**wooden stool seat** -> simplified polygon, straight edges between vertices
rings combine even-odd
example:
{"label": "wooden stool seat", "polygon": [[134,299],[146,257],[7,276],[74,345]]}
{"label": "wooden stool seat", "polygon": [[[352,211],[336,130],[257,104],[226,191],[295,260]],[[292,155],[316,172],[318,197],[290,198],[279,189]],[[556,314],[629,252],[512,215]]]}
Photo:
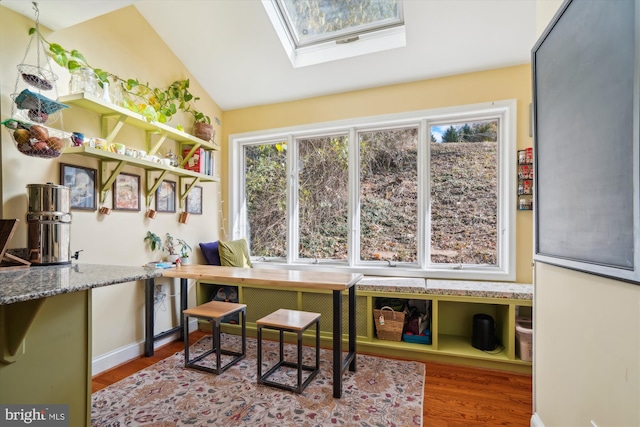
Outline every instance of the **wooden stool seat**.
{"label": "wooden stool seat", "polygon": [[[280,309],[256,321],[258,353],[257,368],[258,384],[263,384],[286,390],[293,391],[300,394],[319,372],[320,333],[319,328],[320,314],[316,313],[284,309]],[[263,375],[262,370],[262,332],[263,328],[279,331],[279,361]],[[311,325],[315,325],[316,331],[315,360],[315,366],[302,365],[302,335]],[[282,366],[297,368],[297,382],[295,386],[280,383],[267,379]],[[297,333],[297,362],[284,361],[284,331]],[[302,377],[303,370],[311,372],[303,382]]]}
{"label": "wooden stool seat", "polygon": [[[184,321],[185,351],[185,367],[196,369],[216,374],[220,374],[246,356],[246,304],[216,301],[209,302],[183,311]],[[189,351],[189,344],[188,321],[189,316],[209,321],[212,325],[212,337],[213,341],[211,349],[198,356],[190,360]],[[241,334],[242,350],[239,352],[226,349],[222,349],[220,325],[222,320],[228,316],[235,313],[242,313]],[[214,368],[197,364],[200,361],[214,352],[217,360]],[[231,360],[224,365],[221,365],[221,357],[223,354],[233,356]]]}

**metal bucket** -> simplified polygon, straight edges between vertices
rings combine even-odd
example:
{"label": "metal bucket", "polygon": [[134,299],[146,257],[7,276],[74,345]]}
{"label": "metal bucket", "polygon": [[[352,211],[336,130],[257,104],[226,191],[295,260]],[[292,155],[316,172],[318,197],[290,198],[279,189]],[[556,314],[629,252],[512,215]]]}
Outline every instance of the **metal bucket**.
{"label": "metal bucket", "polygon": [[45,265],[52,264],[67,264],[71,262],[70,245],[70,226],[71,222],[70,203],[70,187],[48,183],[46,184],[27,184],[29,210],[27,214],[28,232],[28,241],[29,261],[35,264]]}

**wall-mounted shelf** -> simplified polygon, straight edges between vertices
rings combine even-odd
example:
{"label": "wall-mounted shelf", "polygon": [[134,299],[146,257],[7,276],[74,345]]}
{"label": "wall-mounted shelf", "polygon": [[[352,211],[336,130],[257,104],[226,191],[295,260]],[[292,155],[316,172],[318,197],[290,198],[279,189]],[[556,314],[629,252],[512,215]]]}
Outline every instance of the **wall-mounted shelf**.
{"label": "wall-mounted shelf", "polygon": [[532,148],[527,149],[518,151],[517,167],[518,181],[517,191],[518,197],[518,201],[517,210],[533,210],[533,185],[534,181],[533,156]]}
{"label": "wall-mounted shelf", "polygon": [[[106,139],[108,145],[115,141],[116,136],[125,124],[146,130],[146,148],[149,155],[155,155],[166,140],[170,139],[182,145],[189,144],[196,148],[201,147],[207,150],[216,151],[220,148],[211,142],[205,141],[187,133],[158,122],[149,122],[142,116],[134,112],[87,94],[81,93],[60,97],[60,102],[73,106],[89,110],[98,113],[101,119],[102,137]],[[219,182],[218,178],[188,170],[181,167],[173,167],[154,162],[86,146],[66,148],[63,154],[76,154],[99,158],[101,171],[100,202],[104,203],[114,181],[126,165],[140,167],[146,171],[146,206],[150,205],[156,190],[162,182],[167,174],[175,175],[188,184],[186,190],[182,193],[182,185],[179,196],[181,203],[185,200],[189,192],[198,182]],[[184,166],[188,161],[190,157],[185,157],[180,166]],[[115,168],[108,167],[115,163]],[[153,178],[158,172],[160,176]]]}
{"label": "wall-mounted shelf", "polygon": [[[147,172],[147,184],[153,182],[150,178],[153,172],[160,172],[160,176],[156,178],[156,180],[151,188],[147,188],[147,205],[149,205],[155,191],[167,174],[175,175],[190,183],[188,190],[199,182],[219,182],[218,178],[211,176],[198,173],[178,167],[168,166],[146,160],[136,158],[94,148],[84,146],[82,147],[70,147],[64,150],[63,154],[78,154],[98,158],[101,163],[102,180],[100,191],[101,194],[100,199],[103,204],[109,191],[117,176],[126,165],[130,165],[142,168]],[[116,167],[111,172],[107,166],[113,162],[117,163]],[[187,193],[181,194],[181,198],[186,198]]]}
{"label": "wall-mounted shelf", "polygon": [[[103,122],[103,136],[109,144],[114,141],[116,135],[125,123],[130,125],[147,131],[147,135],[159,135],[161,142],[153,144],[147,147],[148,154],[154,154],[167,137],[179,143],[188,143],[208,149],[213,150],[219,150],[218,146],[210,142],[205,141],[187,133],[162,123],[156,122],[149,122],[141,115],[129,110],[87,94],[80,93],[60,97],[58,101],[67,105],[75,106],[99,113]],[[109,131],[106,126],[106,121],[111,119],[116,120],[114,127]]]}

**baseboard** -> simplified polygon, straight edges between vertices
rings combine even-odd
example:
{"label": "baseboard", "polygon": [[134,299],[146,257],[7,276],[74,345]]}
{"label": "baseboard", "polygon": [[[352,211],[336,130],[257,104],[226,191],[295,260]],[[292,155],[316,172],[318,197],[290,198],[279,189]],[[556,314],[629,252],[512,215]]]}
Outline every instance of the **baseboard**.
{"label": "baseboard", "polygon": [[531,416],[530,426],[533,427],[544,427],[544,424],[540,418],[537,413],[534,413],[532,417]]}
{"label": "baseboard", "polygon": [[[92,376],[94,376],[138,357],[144,354],[144,341],[139,341],[104,354],[92,359]],[[156,341],[154,344],[154,348],[160,347],[178,339],[180,333],[176,332],[175,333]],[[191,332],[197,329],[197,320],[189,321],[189,331]]]}

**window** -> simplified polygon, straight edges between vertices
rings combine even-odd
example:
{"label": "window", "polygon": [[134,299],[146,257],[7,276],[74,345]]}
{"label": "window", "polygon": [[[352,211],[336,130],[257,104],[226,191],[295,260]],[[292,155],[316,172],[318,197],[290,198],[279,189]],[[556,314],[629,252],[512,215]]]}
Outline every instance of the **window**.
{"label": "window", "polygon": [[246,210],[249,224],[260,224],[260,226],[251,227],[248,235],[252,245],[251,255],[265,257],[286,257],[287,218],[286,211],[286,189],[287,185],[286,172],[286,142],[278,142],[244,146],[245,167],[244,171],[245,183]]}
{"label": "window", "polygon": [[263,5],[293,66],[300,67],[405,46],[406,42],[405,36],[402,0],[360,0],[356,2],[349,0],[324,0],[320,1],[298,0],[262,0]]}
{"label": "window", "polygon": [[360,154],[359,183],[360,217],[360,260],[371,261],[417,262],[417,220],[418,216],[417,159],[418,127],[364,131],[358,133]]}
{"label": "window", "polygon": [[325,264],[367,274],[493,280],[514,280],[515,258],[508,249],[514,247],[514,207],[515,101],[500,101],[486,104],[374,117],[231,136],[231,221],[233,238],[249,237],[251,252],[256,261],[274,262],[304,268]]}

